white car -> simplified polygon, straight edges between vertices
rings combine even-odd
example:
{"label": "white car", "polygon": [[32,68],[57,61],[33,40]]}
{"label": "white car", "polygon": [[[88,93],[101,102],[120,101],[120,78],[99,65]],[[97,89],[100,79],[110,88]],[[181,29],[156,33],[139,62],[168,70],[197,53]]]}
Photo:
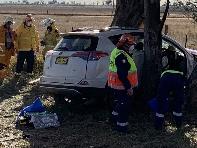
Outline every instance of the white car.
{"label": "white car", "polygon": [[[125,33],[131,33],[139,42],[143,42],[143,37],[144,35],[143,30],[113,27],[103,30],[83,30],[72,32],[65,34],[54,49],[55,50],[48,51],[46,55],[46,59],[44,63],[43,75],[41,77],[40,84],[41,88],[45,88],[46,91],[51,93],[58,94],[62,94],[66,96],[73,96],[73,94],[78,94],[84,98],[93,97],[100,98],[105,95],[105,91],[107,80],[108,67],[109,61],[109,57],[112,50],[113,50],[121,35]],[[194,56],[183,47],[179,45],[176,41],[168,37],[163,35],[162,40],[162,50],[165,54],[165,50],[171,50],[173,49],[176,54],[176,58],[181,57],[182,60],[180,64],[184,70],[186,74],[188,79],[192,76],[192,72],[196,69],[197,62],[194,58]],[[144,49],[138,50],[133,49],[133,58],[137,66],[139,79],[141,81],[143,63],[144,61]],[[167,66],[168,60],[164,53],[162,60],[163,67]]]}

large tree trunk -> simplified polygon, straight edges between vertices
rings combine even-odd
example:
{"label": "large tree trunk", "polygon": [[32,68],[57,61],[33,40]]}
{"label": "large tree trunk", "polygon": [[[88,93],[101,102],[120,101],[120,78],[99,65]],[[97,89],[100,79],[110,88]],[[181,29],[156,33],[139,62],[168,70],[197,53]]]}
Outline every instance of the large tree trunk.
{"label": "large tree trunk", "polygon": [[[156,92],[161,72],[161,32],[166,18],[167,10],[168,12],[168,7],[166,7],[166,12],[161,23],[160,18],[160,0],[116,0],[116,9],[113,21],[111,25],[112,26],[129,27],[133,27],[137,28],[143,21],[144,23],[145,30],[144,34],[144,38],[145,40],[144,44],[145,52],[144,67],[143,72],[144,74],[142,80],[143,80],[142,89],[143,91],[143,98],[148,99],[156,95]],[[141,95],[142,93],[138,93]]]}
{"label": "large tree trunk", "polygon": [[112,22],[111,26],[129,27],[138,27],[141,23],[143,19],[144,7],[144,0],[116,0],[116,9],[113,21]]}
{"label": "large tree trunk", "polygon": [[144,11],[145,17],[144,24],[145,22],[144,38],[145,54],[144,73],[146,73],[146,75],[144,78],[144,95],[145,93],[147,99],[149,99],[154,96],[155,96],[161,72],[161,28],[162,28],[160,20],[160,1],[158,0],[144,0]]}

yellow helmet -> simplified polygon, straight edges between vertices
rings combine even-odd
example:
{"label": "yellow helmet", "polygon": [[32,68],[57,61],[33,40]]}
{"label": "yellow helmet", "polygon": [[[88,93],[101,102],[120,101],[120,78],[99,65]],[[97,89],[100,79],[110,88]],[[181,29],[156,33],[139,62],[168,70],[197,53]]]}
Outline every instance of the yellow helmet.
{"label": "yellow helmet", "polygon": [[30,21],[34,21],[33,20],[32,14],[27,14],[25,18],[24,17],[24,22]]}

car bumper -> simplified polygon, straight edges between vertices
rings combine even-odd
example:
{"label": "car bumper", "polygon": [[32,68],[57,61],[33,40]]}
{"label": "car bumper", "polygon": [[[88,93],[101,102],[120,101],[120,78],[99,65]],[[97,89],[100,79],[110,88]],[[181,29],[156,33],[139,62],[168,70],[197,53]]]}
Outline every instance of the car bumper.
{"label": "car bumper", "polygon": [[74,95],[81,95],[83,97],[103,97],[105,95],[106,91],[106,89],[105,88],[101,88],[85,87],[80,87],[68,86],[56,85],[44,84],[40,84],[40,88],[42,89],[42,92],[46,93],[57,94]]}

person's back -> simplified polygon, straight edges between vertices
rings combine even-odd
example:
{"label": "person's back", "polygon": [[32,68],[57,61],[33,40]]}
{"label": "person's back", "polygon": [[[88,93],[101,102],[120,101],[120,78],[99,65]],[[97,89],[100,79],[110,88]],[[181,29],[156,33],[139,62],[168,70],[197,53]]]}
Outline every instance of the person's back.
{"label": "person's back", "polygon": [[184,101],[184,74],[181,70],[179,66],[179,61],[176,60],[174,51],[169,51],[168,54],[168,65],[169,63],[168,69],[167,69],[161,74],[160,83],[158,89],[157,99],[158,101],[158,109],[155,116],[155,128],[157,129],[161,129],[163,128],[164,120],[164,116],[165,112],[164,110],[165,102],[170,95],[170,93],[173,93],[173,97],[174,101],[173,106],[173,116],[175,120],[176,126],[177,128],[181,127],[182,121],[182,105]]}

